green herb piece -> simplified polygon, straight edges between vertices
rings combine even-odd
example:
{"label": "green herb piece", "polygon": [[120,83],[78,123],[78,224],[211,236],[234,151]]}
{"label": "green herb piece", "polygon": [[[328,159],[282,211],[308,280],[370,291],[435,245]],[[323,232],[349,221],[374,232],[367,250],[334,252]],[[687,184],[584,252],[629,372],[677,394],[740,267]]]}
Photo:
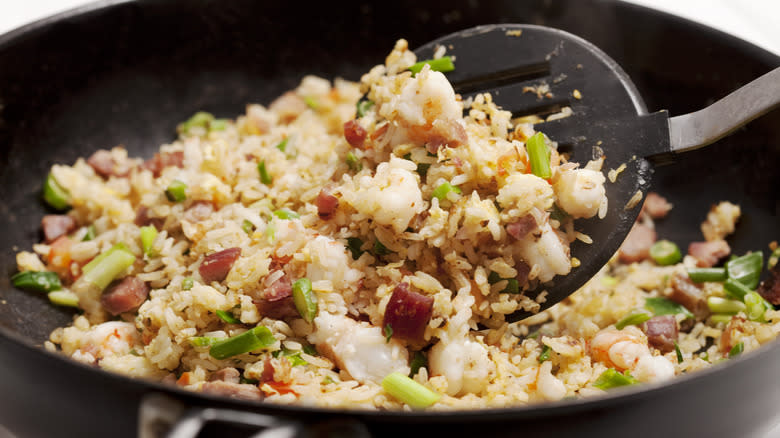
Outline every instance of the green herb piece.
{"label": "green herb piece", "polygon": [[275,210],[272,214],[278,218],[284,220],[290,220],[300,218],[299,214],[291,210],[286,208],[282,208],[282,209]]}
{"label": "green herb piece", "polygon": [[546,361],[550,359],[551,351],[552,351],[550,347],[548,345],[544,345],[540,354],[538,358],[538,362],[541,363]]}
{"label": "green herb piece", "polygon": [[723,284],[725,290],[728,295],[732,297],[741,301],[744,300],[745,295],[752,291],[741,282],[732,278],[728,278]]}
{"label": "green herb piece", "polygon": [[239,383],[242,384],[250,384],[255,385],[259,384],[259,380],[255,379],[247,378],[243,376],[241,376],[239,380]]}
{"label": "green herb piece", "polygon": [[417,164],[417,168],[416,170],[419,175],[424,178],[426,177],[430,167],[431,167],[431,163],[419,163]]}
{"label": "green herb piece", "polygon": [[319,106],[319,103],[316,98],[309,96],[304,96],[303,100],[308,107],[313,110],[317,110]]}
{"label": "green herb piece", "polygon": [[267,224],[264,234],[270,243],[274,242],[275,238],[276,230],[276,225],[272,222]]}
{"label": "green herb piece", "polygon": [[224,131],[227,127],[229,123],[229,119],[214,119],[209,125],[209,132]]}
{"label": "green herb piece", "polygon": [[305,353],[312,356],[316,356],[319,354],[315,346],[313,345],[304,345],[302,348],[304,353]]}
{"label": "green herb piece", "polygon": [[595,387],[604,390],[612,389],[612,388],[636,384],[640,382],[633,377],[632,377],[628,370],[621,374],[613,368],[609,368],[601,374],[593,385]]}
{"label": "green herb piece", "polygon": [[312,282],[307,278],[302,278],[295,281],[292,286],[292,291],[294,303],[296,308],[303,319],[311,324],[317,313],[318,309],[317,298],[312,289]]}
{"label": "green herb piece", "polygon": [[427,362],[427,358],[424,353],[420,351],[416,351],[410,363],[410,372],[409,377],[413,377],[418,373],[421,368],[428,366]]}
{"label": "green herb piece", "polygon": [[686,316],[686,320],[695,316],[687,309],[683,306],[675,302],[663,297],[654,297],[652,298],[646,298],[645,303],[645,308],[657,316],[667,315],[682,314]]}
{"label": "green herb piece", "polygon": [[185,277],[182,281],[181,286],[182,290],[183,290],[187,291],[192,289],[194,285],[194,279],[191,277]]}
{"label": "green herb piece", "polygon": [[392,253],[394,252],[389,249],[377,239],[374,241],[373,252],[374,254],[378,256],[384,256]]}
{"label": "green herb piece", "polygon": [[82,241],[89,241],[93,240],[96,236],[96,229],[94,225],[89,225],[83,238],[82,237]]}
{"label": "green herb piece", "polygon": [[219,342],[227,340],[227,338],[205,337],[192,337],[188,339],[191,346],[196,347],[209,347]]}
{"label": "green herb piece", "polygon": [[604,275],[601,279],[602,286],[603,285],[609,287],[615,287],[618,283],[618,279],[614,277]]}
{"label": "green herb piece", "polygon": [[22,289],[40,292],[47,292],[56,291],[61,289],[61,284],[60,279],[55,272],[47,271],[23,271],[12,276],[11,279],[13,286]]}
{"label": "green herb piece", "polygon": [[134,355],[132,356],[140,357],[141,355],[137,350],[133,349],[132,348],[129,352],[129,354]]}
{"label": "green herb piece", "polygon": [[188,133],[192,128],[197,127],[207,128],[214,119],[213,115],[207,112],[199,111],[201,112],[197,112],[186,121],[181,123],[177,126],[177,131],[180,133]]}
{"label": "green herb piece", "polygon": [[562,208],[554,203],[550,212],[550,218],[558,221],[559,222],[563,222],[572,217]]}
{"label": "green herb piece", "polygon": [[710,311],[714,313],[723,313],[732,315],[746,310],[745,304],[741,301],[723,298],[714,296],[707,297],[707,304]]}
{"label": "green herb piece", "polygon": [[359,238],[355,237],[348,237],[347,240],[347,247],[351,253],[353,260],[357,260],[364,252],[361,248],[364,242]]}
{"label": "green herb piece", "polygon": [[220,310],[216,310],[215,312],[218,317],[223,321],[230,324],[240,324],[241,322],[240,320],[236,318],[230,313],[226,311]]}
{"label": "green herb piece", "polygon": [[520,293],[519,283],[517,279],[513,278],[508,278],[510,279],[506,279],[507,283],[506,287],[501,291],[499,292],[501,293],[518,294]]}
{"label": "green herb piece", "polygon": [[682,258],[681,252],[676,244],[668,240],[660,240],[652,245],[650,249],[650,256],[659,266],[666,266],[673,265],[679,262]]}
{"label": "green herb piece", "polygon": [[175,180],[166,188],[165,192],[167,199],[172,202],[183,202],[186,198],[186,192],[187,186],[183,181]]}
{"label": "green herb piece", "polygon": [[267,170],[265,163],[265,161],[261,161],[258,165],[258,170],[261,183],[262,183],[266,185],[270,185],[272,182],[272,178]]}
{"label": "green herb piece", "polygon": [[289,140],[289,137],[285,137],[281,142],[276,145],[276,148],[282,152],[285,152],[285,150]]}
{"label": "green herb piece", "polygon": [[732,347],[728,354],[730,359],[744,352],[744,346],[743,342],[738,343]]}
{"label": "green herb piece", "polygon": [[157,229],[152,225],[147,226],[140,227],[140,236],[142,245],[143,253],[148,257],[153,257],[155,253],[153,246],[155,240],[158,234]]}
{"label": "green herb piece", "polygon": [[689,278],[693,281],[697,283],[710,282],[719,282],[727,280],[727,276],[725,268],[689,268],[688,271]]}
{"label": "green herb piece", "polygon": [[550,160],[551,152],[547,145],[541,132],[538,132],[527,140],[526,147],[531,168],[532,173],[538,177],[546,179],[551,177],[551,169]]}
{"label": "green herb piece", "polygon": [[366,99],[362,99],[357,102],[356,109],[356,113],[358,118],[364,117],[370,109],[374,107],[374,102],[370,100]]}
{"label": "green herb piece", "polygon": [[126,245],[118,243],[104,253],[105,257],[98,256],[85,266],[82,270],[83,271],[82,280],[97,287],[101,290],[105,289],[113,280],[131,266],[132,266],[136,259],[134,254],[125,249]]}
{"label": "green herb piece", "polygon": [[678,365],[682,363],[684,359],[681,351],[677,342],[678,341],[674,341],[674,345],[677,361]]}
{"label": "green herb piece", "polygon": [[409,67],[409,71],[416,75],[418,73],[419,73],[426,64],[429,65],[432,71],[438,71],[444,73],[452,71],[456,68],[455,67],[451,57],[449,56],[444,56],[437,59],[432,59],[422,60],[416,63]]}
{"label": "green herb piece", "polygon": [[397,372],[393,372],[386,376],[381,383],[384,390],[389,394],[400,401],[407,404],[413,408],[421,409],[429,407],[439,400],[440,395],[402,374]]}
{"label": "green herb piece", "polygon": [[359,158],[351,151],[347,153],[346,159],[346,163],[349,169],[355,172],[359,172],[362,168],[362,164]]}
{"label": "green herb piece", "polygon": [[501,281],[502,281],[502,279],[498,273],[494,271],[491,271],[487,279],[489,284],[495,284]]}
{"label": "green herb piece", "polygon": [[743,284],[749,289],[755,289],[758,285],[763,264],[763,254],[760,250],[733,259],[727,262],[725,266],[727,273],[729,279],[736,280]]}
{"label": "green herb piece", "polygon": [[78,307],[79,299],[77,295],[73,292],[68,290],[56,290],[48,293],[48,298],[50,302],[56,305],[68,307]]}
{"label": "green herb piece", "polygon": [[264,348],[274,344],[276,340],[270,330],[263,326],[259,325],[239,335],[223,340],[221,340],[213,344],[210,350],[210,355],[219,360],[246,353],[256,350],[260,348]]}
{"label": "green herb piece", "polygon": [[48,205],[57,210],[64,210],[70,207],[70,193],[57,182],[52,173],[49,173],[45,181],[43,189],[43,199]]}
{"label": "green herb piece", "polygon": [[717,313],[719,314],[712,314],[710,317],[710,321],[715,324],[720,323],[729,323],[731,320],[733,315],[729,314],[723,314]]}
{"label": "green herb piece", "polygon": [[448,195],[451,191],[461,195],[462,192],[460,188],[452,185],[448,182],[444,182],[434,189],[431,195],[436,198],[440,201],[444,201],[447,200]]}
{"label": "green herb piece", "polygon": [[250,236],[252,235],[254,230],[255,230],[255,225],[251,222],[250,221],[245,219],[242,223],[241,227],[244,232],[248,235]]}
{"label": "green herb piece", "polygon": [[386,343],[389,343],[393,335],[393,329],[390,323],[384,326],[383,330],[386,341]]}
{"label": "green herb piece", "polygon": [[327,385],[336,383],[337,382],[330,377],[331,376],[326,376],[322,381],[322,385]]}
{"label": "green herb piece", "polygon": [[626,316],[620,320],[615,324],[616,329],[621,330],[627,326],[636,325],[640,325],[648,320],[653,316],[648,312],[643,310],[639,310],[631,313]]}
{"label": "green herb piece", "polygon": [[773,308],[761,295],[754,291],[751,291],[745,295],[743,300],[746,307],[745,313],[748,319],[752,321],[765,322],[764,313],[768,310],[772,310]]}
{"label": "green herb piece", "polygon": [[272,356],[276,358],[284,357],[287,359],[291,366],[303,366],[309,364],[306,360],[301,357],[301,351],[286,349],[288,348],[283,348],[280,350],[278,350],[272,353]]}

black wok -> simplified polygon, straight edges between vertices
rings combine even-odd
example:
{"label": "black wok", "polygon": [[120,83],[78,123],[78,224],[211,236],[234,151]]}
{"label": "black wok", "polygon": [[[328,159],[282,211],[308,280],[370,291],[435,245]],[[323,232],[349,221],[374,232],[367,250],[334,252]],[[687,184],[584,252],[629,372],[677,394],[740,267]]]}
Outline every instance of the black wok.
{"label": "black wok", "polygon": [[[693,111],[780,64],[778,57],[732,37],[668,15],[620,3],[596,1],[452,1],[426,5],[415,0],[383,4],[272,2],[244,0],[105,1],[38,22],[0,37],[0,268],[0,423],[19,436],[136,436],[140,405],[160,413],[148,396],[161,393],[180,408],[212,407],[266,414],[272,418],[296,421],[315,433],[332,434],[339,430],[357,435],[367,431],[375,436],[424,435],[632,436],[758,436],[776,421],[780,395],[780,346],[776,343],[703,372],[677,379],[673,384],[618,390],[601,399],[567,401],[530,407],[451,413],[354,412],[254,404],[184,392],[175,388],[130,379],[78,364],[39,348],[53,328],[69,323],[73,313],[50,305],[45,297],[12,289],[8,279],[15,270],[14,253],[39,241],[39,221],[45,211],[38,199],[43,179],[52,163],[69,163],[98,149],[123,143],[132,155],[148,157],[159,144],[174,139],[174,125],[201,108],[222,117],[236,116],[249,101],[265,103],[296,84],[304,74],[358,79],[361,72],[383,60],[396,38],[406,37],[413,47],[450,32],[484,23],[523,22],[558,27],[588,39],[619,62],[635,82],[651,111],[667,108],[672,115]],[[780,112],[775,111],[708,149],[686,155],[674,164],[657,169],[652,184],[676,205],[670,217],[659,225],[659,234],[683,246],[701,238],[698,226],[711,203],[726,199],[740,203],[744,216],[730,242],[736,253],[765,248],[768,241],[780,239],[780,175]],[[206,434],[227,433],[222,425],[208,428]]]}

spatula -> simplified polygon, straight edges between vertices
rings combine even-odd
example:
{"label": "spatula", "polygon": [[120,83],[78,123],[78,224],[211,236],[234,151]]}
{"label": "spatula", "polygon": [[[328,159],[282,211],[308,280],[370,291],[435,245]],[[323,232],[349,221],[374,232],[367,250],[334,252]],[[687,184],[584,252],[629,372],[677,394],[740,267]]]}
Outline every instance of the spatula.
{"label": "spatula", "polygon": [[[534,125],[536,129],[559,143],[559,150],[570,153],[570,161],[584,163],[603,154],[606,158],[604,169],[627,166],[614,183],[607,181],[606,188],[609,205],[606,217],[575,221],[575,228],[591,237],[593,244],[576,241],[571,244],[571,254],[582,263],[565,276],[559,276],[525,294],[532,297],[547,290],[543,310],[564,299],[583,285],[605,265],[626,238],[639,213],[653,176],[653,167],[661,162],[674,161],[675,155],[713,143],[780,104],[780,68],[776,68],[700,111],[670,118],[666,110],[649,114],[634,84],[617,63],[594,45],[574,35],[560,30],[536,25],[502,24],[480,26],[444,36],[415,50],[418,59],[430,59],[438,46],[445,46],[447,55],[455,57],[455,70],[446,74],[456,91],[465,98],[488,91],[496,103],[516,117],[536,115],[543,119],[568,107],[572,110],[570,115]],[[529,316],[527,312],[516,312],[506,318],[512,322]]]}

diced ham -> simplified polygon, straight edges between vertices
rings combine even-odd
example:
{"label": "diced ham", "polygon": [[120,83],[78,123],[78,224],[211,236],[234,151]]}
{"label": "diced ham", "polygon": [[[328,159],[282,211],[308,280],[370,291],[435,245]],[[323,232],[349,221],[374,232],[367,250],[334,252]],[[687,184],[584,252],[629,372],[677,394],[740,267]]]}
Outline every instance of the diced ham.
{"label": "diced ham", "polygon": [[769,271],[769,277],[760,284],[758,288],[758,293],[774,306],[780,305],[780,262]]}
{"label": "diced ham", "polygon": [[451,119],[441,120],[434,120],[432,125],[432,129],[428,135],[426,141],[426,149],[431,153],[435,154],[443,146],[454,148],[466,143],[468,141],[468,137],[464,127],[456,121]]}
{"label": "diced ham", "polygon": [[649,192],[647,195],[640,214],[645,213],[654,219],[664,218],[672,208],[672,205],[663,197],[654,192]]}
{"label": "diced ham", "polygon": [[172,152],[155,153],[152,158],[143,163],[143,167],[151,171],[155,177],[159,177],[165,167],[175,167],[182,168],[184,159],[184,151],[176,151]]}
{"label": "diced ham", "polygon": [[123,279],[106,290],[101,297],[101,303],[104,309],[114,316],[123,313],[135,310],[147,299],[149,292],[149,288],[145,282],[134,276],[130,276]]}
{"label": "diced ham", "polygon": [[386,308],[384,316],[383,327],[390,326],[392,329],[393,336],[412,341],[422,341],[426,326],[430,320],[432,315],[434,299],[430,297],[414,292],[409,291],[409,287],[408,283],[400,283],[395,288]]}
{"label": "diced ham", "polygon": [[265,317],[282,320],[283,319],[301,317],[295,306],[292,295],[273,301],[267,299],[253,300],[253,301],[257,308],[259,314]]}
{"label": "diced ham", "polygon": [[516,278],[520,286],[522,286],[527,283],[529,274],[530,274],[531,268],[527,263],[521,260],[516,263],[515,268],[517,272]]}
{"label": "diced ham", "polygon": [[352,119],[354,120],[347,121],[344,125],[344,134],[345,138],[349,144],[353,147],[360,149],[364,149],[364,145],[367,134],[367,131],[357,122],[359,121]]}
{"label": "diced ham", "polygon": [[647,336],[649,344],[663,353],[666,353],[674,350],[674,343],[678,338],[678,327],[676,319],[674,315],[654,316],[642,325],[643,330]]}
{"label": "diced ham", "polygon": [[117,176],[115,172],[115,162],[110,151],[104,150],[101,149],[92,154],[87,160],[87,164],[92,167],[95,172],[103,178],[107,178],[112,175]]}
{"label": "diced ham", "polygon": [[220,281],[224,280],[235,262],[241,254],[241,248],[234,247],[210,254],[205,257],[199,268],[199,272],[204,282],[209,283],[213,281]]}
{"label": "diced ham", "polygon": [[645,225],[638,223],[634,224],[626,239],[621,246],[618,252],[619,260],[624,263],[630,263],[639,262],[648,258],[650,247],[656,242],[656,234],[655,230]]}
{"label": "diced ham", "polygon": [[252,384],[243,384],[220,381],[205,382],[201,388],[202,392],[220,396],[249,400],[262,400],[264,397],[262,391],[256,386]]}
{"label": "diced ham", "polygon": [[509,235],[518,240],[523,238],[530,232],[537,228],[537,224],[536,220],[533,215],[527,214],[519,219],[515,222],[506,225],[506,230]]}
{"label": "diced ham", "polygon": [[184,213],[184,217],[187,221],[195,223],[203,221],[207,219],[214,213],[215,209],[213,203],[208,201],[197,201],[192,204]]}
{"label": "diced ham", "polygon": [[318,211],[318,215],[321,219],[326,220],[330,219],[333,215],[338,207],[339,203],[338,198],[331,194],[327,188],[322,188],[316,200],[316,204]]}
{"label": "diced ham", "polygon": [[263,294],[263,298],[269,301],[278,301],[291,296],[292,294],[292,284],[290,278],[285,273],[264,290]]}
{"label": "diced ham", "polygon": [[279,117],[279,121],[284,124],[288,124],[293,121],[308,108],[304,100],[293,91],[288,91],[273,101],[269,106],[269,110],[275,112]]}
{"label": "diced ham", "polygon": [[678,274],[674,274],[671,280],[671,287],[672,291],[668,298],[673,301],[681,305],[693,313],[695,317],[699,320],[706,318],[710,313],[707,305],[705,293],[686,276]]}
{"label": "diced ham", "polygon": [[50,243],[58,238],[67,234],[75,229],[77,224],[73,218],[67,215],[45,215],[41,221],[41,225],[44,235],[46,243]]}
{"label": "diced ham", "polygon": [[699,267],[711,267],[716,265],[720,259],[729,255],[730,253],[730,248],[727,242],[723,240],[712,240],[714,241],[702,242],[693,242],[689,245],[688,254],[695,258]]}
{"label": "diced ham", "polygon": [[228,383],[238,384],[240,381],[240,372],[236,368],[228,367],[217,371],[211,374],[208,381],[220,381]]}
{"label": "diced ham", "polygon": [[140,205],[136,211],[136,216],[134,222],[138,227],[152,225],[157,229],[160,230],[163,228],[165,222],[165,218],[150,218],[148,214],[149,208],[144,205]]}

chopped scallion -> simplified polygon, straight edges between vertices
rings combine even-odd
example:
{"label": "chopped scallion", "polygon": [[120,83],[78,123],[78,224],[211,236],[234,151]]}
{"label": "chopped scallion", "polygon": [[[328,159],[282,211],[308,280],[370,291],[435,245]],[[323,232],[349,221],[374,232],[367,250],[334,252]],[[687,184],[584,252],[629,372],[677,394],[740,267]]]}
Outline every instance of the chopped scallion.
{"label": "chopped scallion", "polygon": [[668,240],[660,240],[652,245],[649,251],[651,257],[658,265],[665,266],[673,265],[679,262],[682,258],[680,250],[676,244]]}
{"label": "chopped scallion", "polygon": [[410,366],[410,372],[409,377],[413,377],[419,372],[420,368],[427,367],[427,358],[424,353],[420,351],[416,351],[411,361]]}
{"label": "chopped scallion", "polygon": [[728,295],[732,297],[741,301],[744,300],[745,295],[752,291],[746,285],[739,281],[731,278],[728,278],[723,285],[725,290]]}
{"label": "chopped scallion", "polygon": [[309,96],[305,96],[303,99],[305,103],[309,108],[313,110],[317,110],[319,106],[319,103],[316,98]]}
{"label": "chopped scallion", "polygon": [[638,383],[638,381],[626,370],[623,374],[613,368],[609,368],[600,375],[593,385],[595,387],[604,390],[606,390],[617,387],[631,385]]}
{"label": "chopped scallion", "polygon": [[78,307],[79,299],[77,295],[73,292],[68,290],[57,290],[49,293],[48,298],[50,302],[56,305],[68,307]]}
{"label": "chopped scallion", "polygon": [[182,281],[181,286],[182,290],[183,290],[187,291],[192,289],[194,285],[194,279],[191,277],[185,277]]}
{"label": "chopped scallion", "polygon": [[230,313],[226,311],[222,310],[216,310],[215,312],[218,317],[223,321],[230,324],[240,324],[241,322],[240,320],[236,318]]}
{"label": "chopped scallion", "polygon": [[275,210],[272,214],[278,218],[281,219],[286,220],[290,220],[300,218],[299,214],[291,210],[286,208],[282,208],[282,209]]}
{"label": "chopped scallion", "polygon": [[317,314],[318,309],[317,298],[312,289],[312,282],[307,278],[300,278],[293,283],[292,288],[293,299],[295,306],[302,318],[306,321],[311,323]]}
{"label": "chopped scallion", "polygon": [[716,314],[712,314],[710,317],[710,321],[715,324],[720,323],[729,323],[731,320],[733,315],[729,314],[718,313]]}
{"label": "chopped scallion", "polygon": [[49,173],[45,181],[43,189],[43,196],[44,200],[48,205],[57,210],[64,210],[70,207],[70,193],[57,182],[52,173]]}
{"label": "chopped scallion", "polygon": [[153,257],[155,253],[153,246],[155,240],[158,234],[157,229],[152,225],[147,226],[140,227],[140,235],[142,244],[142,248],[144,253],[147,257]]}
{"label": "chopped scallion", "polygon": [[689,278],[693,281],[698,283],[707,282],[718,282],[726,280],[727,276],[725,268],[689,268],[688,271]]}
{"label": "chopped scallion", "polygon": [[684,359],[680,348],[677,342],[678,341],[674,341],[674,345],[677,361],[678,365],[682,363]]}
{"label": "chopped scallion", "polygon": [[618,283],[618,279],[614,277],[605,275],[601,279],[601,284],[608,287],[615,287]]}
{"label": "chopped scallion", "polygon": [[733,314],[746,310],[746,306],[743,302],[714,296],[707,297],[707,304],[710,311],[714,313]]}
{"label": "chopped scallion", "polygon": [[40,292],[49,292],[56,291],[61,289],[61,284],[60,279],[55,272],[47,271],[23,271],[12,276],[11,279],[13,286],[22,289]]}
{"label": "chopped scallion", "polygon": [[262,183],[266,185],[270,185],[272,182],[272,178],[269,173],[266,167],[265,162],[266,161],[261,161],[258,165],[258,170],[261,183]]}
{"label": "chopped scallion", "polygon": [[729,261],[725,265],[728,277],[730,279],[738,281],[744,285],[749,289],[755,289],[758,285],[761,272],[763,265],[763,254],[760,250],[736,258]]}
{"label": "chopped scallion", "polygon": [[643,310],[639,310],[631,313],[626,316],[620,320],[615,324],[616,329],[621,330],[627,326],[636,325],[640,325],[648,320],[653,316],[648,312]]}
{"label": "chopped scallion", "polygon": [[361,249],[363,242],[360,238],[354,237],[348,237],[347,240],[347,247],[351,253],[353,260],[357,260],[365,252]]}
{"label": "chopped scallion", "polygon": [[394,251],[392,251],[385,246],[382,242],[377,239],[376,239],[374,243],[373,249],[373,253],[378,256],[383,256],[391,254]]}
{"label": "chopped scallion", "polygon": [[386,341],[386,343],[389,343],[392,338],[394,332],[391,324],[388,323],[388,324],[384,326],[383,330]]}
{"label": "chopped scallion", "polygon": [[730,359],[744,352],[744,346],[743,342],[738,343],[732,347],[728,354]]}
{"label": "chopped scallion", "polygon": [[243,220],[241,228],[246,234],[250,236],[252,235],[255,228],[254,224],[248,220],[244,219],[246,220]]}
{"label": "chopped scallion", "polygon": [[686,318],[694,318],[694,315],[687,309],[683,306],[664,297],[653,297],[645,299],[645,308],[657,316],[667,315],[682,314],[686,316]]}
{"label": "chopped scallion", "polygon": [[361,171],[362,167],[362,163],[361,163],[359,158],[352,152],[348,152],[346,158],[346,165],[347,163],[349,169],[355,172]]}
{"label": "chopped scallion", "polygon": [[188,133],[192,128],[197,127],[207,128],[210,123],[214,120],[214,116],[207,112],[199,111],[201,112],[197,112],[186,121],[178,125],[177,130],[180,133]]}
{"label": "chopped scallion", "polygon": [[416,172],[423,178],[425,178],[431,165],[431,163],[419,163],[418,162]]}
{"label": "chopped scallion", "polygon": [[501,293],[518,294],[520,293],[520,289],[518,280],[514,278],[508,278],[510,279],[506,279],[507,283],[507,285],[504,289],[499,292]]}
{"label": "chopped scallion", "polygon": [[448,182],[444,182],[434,189],[431,195],[436,198],[440,201],[445,201],[448,197],[449,193],[453,192],[457,194],[461,194],[462,192],[460,188],[452,185]]}
{"label": "chopped scallion", "polygon": [[183,202],[186,198],[186,194],[187,186],[183,181],[175,180],[166,188],[165,192],[167,199],[172,202]]}
{"label": "chopped scallion", "polygon": [[319,354],[315,346],[313,345],[304,345],[302,348],[304,353],[305,353],[312,356],[316,356]]}
{"label": "chopped scallion", "polygon": [[282,152],[285,152],[285,150],[289,140],[289,137],[285,137],[281,142],[276,145],[276,148]]}
{"label": "chopped scallion", "polygon": [[214,119],[214,120],[210,122],[208,128],[210,132],[218,131],[222,131],[226,129],[229,123],[229,119]]}
{"label": "chopped scallion", "polygon": [[86,230],[86,232],[82,239],[82,241],[88,241],[93,240],[96,236],[96,229],[94,225],[89,225]]}
{"label": "chopped scallion", "polygon": [[444,56],[440,58],[434,59],[422,60],[416,63],[409,67],[409,71],[415,74],[419,73],[426,64],[430,66],[430,70],[437,71],[444,73],[452,71],[456,68],[455,67],[451,57],[449,56]]}
{"label": "chopped scallion", "polygon": [[357,117],[364,117],[369,110],[374,106],[374,102],[366,99],[362,99],[357,102],[356,111]]}
{"label": "chopped scallion", "polygon": [[495,284],[501,281],[502,281],[502,279],[498,273],[494,271],[491,271],[487,279],[489,284]]}
{"label": "chopped scallion", "polygon": [[538,358],[538,362],[541,363],[546,361],[550,359],[551,351],[551,347],[547,346],[549,345],[544,345],[540,354]]}
{"label": "chopped scallion", "polygon": [[422,409],[431,406],[439,400],[440,395],[401,373],[393,372],[386,376],[382,381],[382,388],[389,394],[400,401],[414,408]]}
{"label": "chopped scallion", "polygon": [[745,313],[748,319],[752,321],[764,322],[764,312],[773,308],[761,295],[754,291],[751,291],[745,295],[743,300],[746,307]]}
{"label": "chopped scallion", "polygon": [[207,337],[192,337],[188,339],[191,346],[196,347],[209,347],[221,341],[227,340],[225,338]]}
{"label": "chopped scallion", "polygon": [[289,350],[291,349],[283,348],[280,350],[278,350],[272,353],[272,356],[276,358],[284,357],[287,359],[291,366],[303,366],[309,363],[301,357],[301,351]]}
{"label": "chopped scallion", "polygon": [[526,147],[531,168],[533,174],[541,178],[551,178],[551,173],[550,158],[551,154],[547,145],[541,132],[538,132],[527,140]]}
{"label": "chopped scallion", "polygon": [[221,340],[213,344],[210,350],[210,355],[219,360],[246,353],[275,344],[276,340],[270,330],[263,326],[259,325],[239,335],[223,340]]}
{"label": "chopped scallion", "polygon": [[113,280],[131,266],[132,266],[136,259],[135,255],[127,250],[124,244],[118,243],[104,253],[106,256],[101,258],[102,254],[94,259],[83,268],[83,274],[82,279],[88,283],[96,286],[101,290],[105,289]]}
{"label": "chopped scallion", "polygon": [[82,273],[87,273],[90,271],[104,259],[112,253],[116,251],[123,251],[130,252],[129,248],[123,242],[119,242],[93,259],[82,268]]}

